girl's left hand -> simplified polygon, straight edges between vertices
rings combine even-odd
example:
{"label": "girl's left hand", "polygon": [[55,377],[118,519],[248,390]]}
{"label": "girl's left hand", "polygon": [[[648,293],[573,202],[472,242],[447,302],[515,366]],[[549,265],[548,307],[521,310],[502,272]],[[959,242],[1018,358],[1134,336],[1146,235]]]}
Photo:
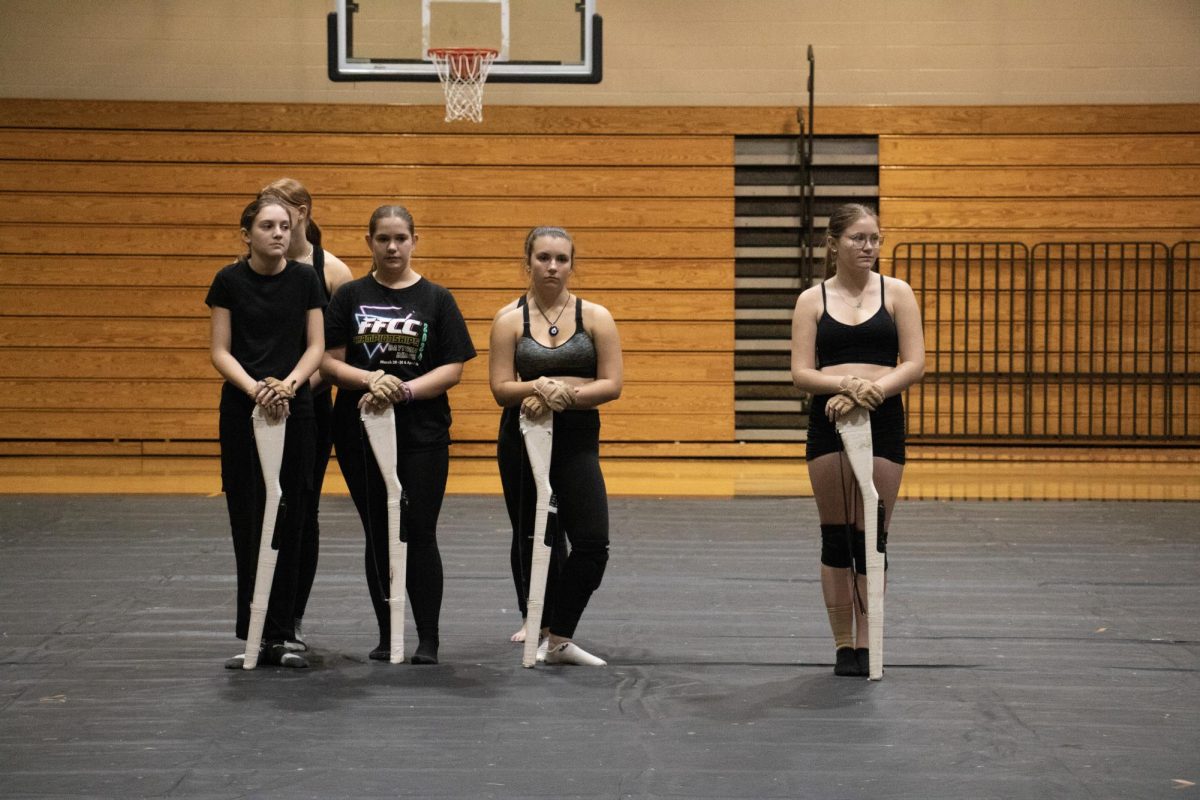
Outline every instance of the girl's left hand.
{"label": "girl's left hand", "polygon": [[838,394],[830,397],[826,403],[825,408],[826,417],[832,422],[836,422],[841,417],[853,410],[857,405],[852,398],[844,394]]}
{"label": "girl's left hand", "polygon": [[370,392],[366,392],[360,398],[358,405],[359,411],[370,411],[376,413],[383,411],[393,404],[385,397],[378,398]]}

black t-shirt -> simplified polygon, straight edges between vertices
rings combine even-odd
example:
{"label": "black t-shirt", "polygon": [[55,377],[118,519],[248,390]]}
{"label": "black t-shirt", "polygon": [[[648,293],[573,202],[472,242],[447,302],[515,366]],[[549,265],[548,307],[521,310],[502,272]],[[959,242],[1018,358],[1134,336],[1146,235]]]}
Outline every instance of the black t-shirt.
{"label": "black t-shirt", "polygon": [[[228,309],[231,317],[231,353],[251,377],[258,381],[267,377],[284,378],[295,366],[307,349],[307,314],[311,309],[324,307],[323,290],[315,270],[305,264],[289,260],[282,272],[269,276],[256,273],[244,259],[221,269],[214,278],[205,301],[208,306]],[[311,407],[311,395],[306,381],[297,390],[297,395],[291,404],[293,413]],[[244,396],[239,388],[226,385],[237,394]]]}
{"label": "black t-shirt", "polygon": [[[389,289],[369,275],[346,283],[337,290],[325,314],[326,348],[345,347],[345,361],[352,366],[374,372],[380,369],[405,381],[412,380],[446,364],[468,361],[476,355],[465,321],[451,293],[441,286],[422,278],[412,285],[401,289]],[[410,446],[448,445],[451,415],[447,394],[395,406],[398,444]],[[343,389],[338,392],[338,407],[358,402],[364,390]]]}

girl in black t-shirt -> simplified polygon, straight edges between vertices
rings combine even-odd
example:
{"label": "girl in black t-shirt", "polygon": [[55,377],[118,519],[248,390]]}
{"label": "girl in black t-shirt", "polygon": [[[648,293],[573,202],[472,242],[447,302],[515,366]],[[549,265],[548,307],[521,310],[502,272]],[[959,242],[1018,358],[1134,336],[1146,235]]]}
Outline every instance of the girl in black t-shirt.
{"label": "girl in black t-shirt", "polygon": [[[238,580],[236,636],[246,639],[265,503],[264,483],[254,442],[251,415],[256,404],[274,417],[287,416],[281,483],[287,506],[278,527],[282,534],[264,631],[262,662],[291,667],[308,666],[302,656],[288,652],[283,643],[293,637],[293,608],[296,579],[296,545],[303,522],[313,465],[314,435],[309,377],[318,366],[324,349],[322,318],[323,301],[315,271],[286,257],[291,231],[291,213],[280,201],[261,197],[246,207],[241,220],[241,235],[249,250],[247,256],[217,272],[205,301],[211,307],[211,358],[224,380],[220,404],[221,469],[234,546]],[[240,657],[233,657],[225,666],[240,668]]]}
{"label": "girl in black t-shirt", "polygon": [[[295,604],[294,639],[288,641],[289,649],[308,650],[301,628],[314,580],[319,556],[319,504],[324,480],[332,449],[332,395],[329,384],[322,381],[319,370],[310,378],[316,431],[316,451],[313,476],[313,484],[298,552],[298,574]],[[347,265],[322,246],[322,233],[313,216],[313,198],[305,186],[295,179],[285,177],[272,182],[260,191],[259,196],[271,196],[283,201],[292,213],[294,224],[288,255],[289,259],[312,265],[324,291],[323,296],[326,304],[341,285],[354,278]]]}
{"label": "girl in black t-shirt", "polygon": [[338,462],[361,519],[366,537],[365,565],[368,587],[379,626],[379,644],[368,656],[375,660],[390,660],[390,614],[387,600],[388,570],[386,489],[360,421],[360,411],[367,403],[394,405],[397,437],[397,474],[403,487],[402,522],[408,544],[406,586],[419,640],[411,661],[415,664],[437,664],[443,576],[435,530],[447,482],[451,416],[446,392],[460,381],[464,363],[476,354],[461,312],[448,290],[421,277],[409,264],[417,239],[411,215],[401,206],[382,206],[372,214],[366,239],[372,254],[372,273],[343,285],[334,296],[325,316],[327,349],[321,368],[324,377],[339,387],[334,407],[333,434]]}

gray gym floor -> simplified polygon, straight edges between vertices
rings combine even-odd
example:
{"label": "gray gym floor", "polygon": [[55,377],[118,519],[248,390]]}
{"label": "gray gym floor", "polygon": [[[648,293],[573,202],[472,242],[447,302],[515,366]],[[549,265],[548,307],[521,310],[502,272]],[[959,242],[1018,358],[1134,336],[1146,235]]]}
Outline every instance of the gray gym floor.
{"label": "gray gym floor", "polygon": [[810,499],[681,500],[613,499],[610,568],[577,633],[579,643],[610,660],[607,668],[552,667],[524,670],[508,635],[520,625],[508,568],[509,533],[499,497],[448,496],[439,530],[446,581],[440,666],[390,666],[365,659],[377,636],[362,573],[361,531],[347,497],[324,500],[321,562],[306,625],[313,668],[226,671],[221,663],[241,648],[232,635],[233,561],[222,497],[0,497],[0,797],[926,798],[1131,798],[1200,796],[1200,504],[901,502],[893,525],[883,682],[836,677],[817,577],[816,509]]}

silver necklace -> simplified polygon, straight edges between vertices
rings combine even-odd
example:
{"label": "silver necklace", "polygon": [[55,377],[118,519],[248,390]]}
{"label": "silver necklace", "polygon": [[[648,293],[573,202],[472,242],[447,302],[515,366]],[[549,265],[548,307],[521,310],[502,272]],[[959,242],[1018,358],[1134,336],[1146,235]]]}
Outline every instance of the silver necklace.
{"label": "silver necklace", "polygon": [[551,337],[557,336],[559,331],[557,324],[569,303],[572,295],[568,292],[568,296],[554,321],[550,321],[546,313],[542,308],[535,296],[534,303],[545,320],[549,325],[548,332]]}
{"label": "silver necklace", "polygon": [[857,303],[850,302],[845,293],[844,287],[839,285],[838,297],[847,305],[856,309],[861,309],[864,303],[866,288],[859,294]]}

